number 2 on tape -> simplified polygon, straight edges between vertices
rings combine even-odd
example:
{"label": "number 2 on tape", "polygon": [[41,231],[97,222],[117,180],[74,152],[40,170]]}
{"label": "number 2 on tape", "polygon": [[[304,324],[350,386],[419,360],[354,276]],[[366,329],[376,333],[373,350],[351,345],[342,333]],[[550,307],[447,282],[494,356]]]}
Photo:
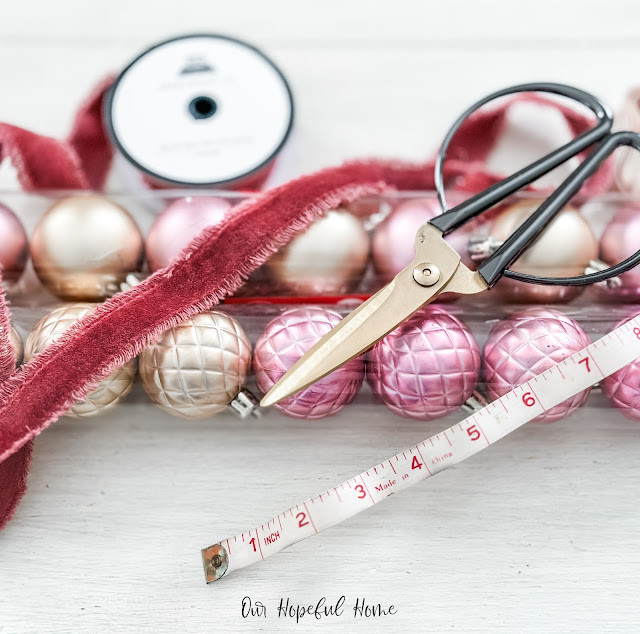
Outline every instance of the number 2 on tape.
{"label": "number 2 on tape", "polygon": [[540,413],[560,403],[640,357],[640,317],[636,317],[617,328],[604,337],[478,411],[463,421],[347,481],[280,514],[266,524],[217,543],[203,550],[202,555],[207,583],[217,580],[229,572],[245,567],[270,556],[305,538],[322,531],[374,505],[390,495],[419,482],[477,453],[534,418]]}

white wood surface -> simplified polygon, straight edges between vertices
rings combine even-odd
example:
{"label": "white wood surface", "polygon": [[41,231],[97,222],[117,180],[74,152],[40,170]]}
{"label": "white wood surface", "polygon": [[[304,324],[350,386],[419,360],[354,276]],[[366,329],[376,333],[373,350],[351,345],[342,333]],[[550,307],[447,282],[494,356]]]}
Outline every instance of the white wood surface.
{"label": "white wood surface", "polygon": [[[475,458],[284,554],[211,586],[204,586],[199,548],[268,519],[286,507],[348,477],[451,423],[454,419],[425,424],[397,419],[378,407],[359,417],[354,407],[332,420],[305,424],[273,415],[260,422],[242,423],[228,416],[203,424],[184,423],[152,409],[139,394],[109,416],[89,423],[62,419],[38,439],[27,494],[13,521],[0,535],[0,632],[231,632],[270,631],[538,632],[637,631],[640,618],[639,452],[640,427],[607,408],[595,397],[570,421],[543,427],[530,425]],[[452,117],[475,98],[496,87],[533,79],[562,80],[592,90],[616,106],[629,86],[640,82],[640,5],[634,0],[587,1],[427,0],[296,2],[292,1],[117,0],[4,3],[0,25],[0,119],[61,137],[67,130],[75,107],[98,77],[121,66],[145,45],[177,33],[206,30],[233,34],[262,46],[283,68],[294,88],[297,105],[296,147],[301,172],[353,157],[372,155],[418,158],[429,154]],[[397,614],[378,621],[343,618],[298,624],[275,618],[280,596],[301,604],[345,595],[350,605],[359,597],[397,607]],[[245,594],[268,605],[267,619],[242,619],[241,602]]]}

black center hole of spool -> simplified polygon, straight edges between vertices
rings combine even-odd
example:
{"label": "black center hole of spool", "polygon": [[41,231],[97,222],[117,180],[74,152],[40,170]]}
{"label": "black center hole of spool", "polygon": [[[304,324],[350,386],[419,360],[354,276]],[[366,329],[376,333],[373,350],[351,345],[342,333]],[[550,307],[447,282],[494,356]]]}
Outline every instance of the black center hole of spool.
{"label": "black center hole of spool", "polygon": [[217,109],[217,105],[215,101],[209,97],[203,96],[199,96],[192,100],[189,105],[189,111],[195,119],[205,119],[214,115]]}

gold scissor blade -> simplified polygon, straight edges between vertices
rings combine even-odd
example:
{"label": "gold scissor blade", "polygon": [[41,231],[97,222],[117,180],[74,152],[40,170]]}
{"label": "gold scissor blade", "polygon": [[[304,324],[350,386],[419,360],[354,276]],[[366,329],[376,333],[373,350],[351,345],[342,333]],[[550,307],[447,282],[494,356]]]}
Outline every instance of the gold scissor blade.
{"label": "gold scissor blade", "polygon": [[[375,294],[346,317],[319,341],[283,375],[260,402],[263,407],[270,406],[314,383],[365,351],[404,321],[413,313],[449,288],[455,292],[472,293],[487,289],[486,283],[460,263],[460,256],[443,240],[439,231],[427,223],[419,232],[416,241],[416,259],[395,277],[393,281]],[[420,285],[414,278],[414,272],[428,269],[439,271],[439,280],[431,286]]]}
{"label": "gold scissor blade", "polygon": [[382,338],[434,296],[434,292],[429,288],[422,288],[411,279],[411,272],[404,270],[389,284],[375,294],[347,316],[328,333],[324,336],[300,359],[290,368],[262,399],[261,406],[270,406],[314,383],[365,351]]}

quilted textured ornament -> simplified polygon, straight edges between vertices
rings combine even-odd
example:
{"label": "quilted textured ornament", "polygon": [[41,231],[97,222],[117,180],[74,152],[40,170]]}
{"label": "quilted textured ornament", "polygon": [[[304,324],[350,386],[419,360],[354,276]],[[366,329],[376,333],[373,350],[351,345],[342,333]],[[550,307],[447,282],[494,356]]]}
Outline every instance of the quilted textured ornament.
{"label": "quilted textured ornament", "polygon": [[[115,407],[131,391],[136,373],[137,361],[133,359],[115,370],[106,378],[82,400],[75,403],[66,414],[72,417],[79,418],[94,416]],[[25,362],[29,361],[53,342],[61,338],[66,331],[79,319],[93,311],[97,305],[88,303],[73,303],[64,305],[56,309],[39,321],[28,337],[25,346]]]}
{"label": "quilted textured ornament", "polygon": [[[286,311],[268,323],[265,329],[256,343],[254,354],[254,368],[259,388],[265,393],[283,376],[286,371],[324,335],[342,320],[338,313],[317,307],[310,306]],[[359,357],[342,366],[326,377],[297,394],[283,400],[274,406],[291,417],[314,420],[335,414],[352,401],[360,389],[364,375],[364,360]]]}
{"label": "quilted textured ornament", "polygon": [[[640,421],[640,358],[603,379],[600,385],[603,393],[614,407],[618,408],[627,418],[634,420]],[[632,317],[626,318],[615,325],[614,329],[620,326],[637,315],[633,315]]]}
{"label": "quilted textured ornament", "polygon": [[374,391],[391,410],[403,416],[423,420],[431,420],[448,414],[462,405],[471,395],[477,383],[480,367],[480,355],[478,345],[467,326],[449,312],[441,308],[430,306],[418,312],[375,345],[370,351],[367,377]]}
{"label": "quilted textured ornament", "polygon": [[[483,351],[483,379],[486,384],[488,396],[493,401],[515,388],[592,343],[577,321],[560,312],[539,307],[518,312],[496,324],[491,330]],[[584,403],[590,391],[588,388],[547,411],[534,420],[546,424],[566,417]]]}
{"label": "quilted textured ornament", "polygon": [[222,312],[208,311],[199,314],[177,326],[166,331],[158,340],[143,351],[140,356],[140,373],[145,391],[155,403],[170,414],[183,418],[198,419],[210,417],[224,410],[239,392],[246,378],[251,360],[251,345],[245,332],[236,320]]}

